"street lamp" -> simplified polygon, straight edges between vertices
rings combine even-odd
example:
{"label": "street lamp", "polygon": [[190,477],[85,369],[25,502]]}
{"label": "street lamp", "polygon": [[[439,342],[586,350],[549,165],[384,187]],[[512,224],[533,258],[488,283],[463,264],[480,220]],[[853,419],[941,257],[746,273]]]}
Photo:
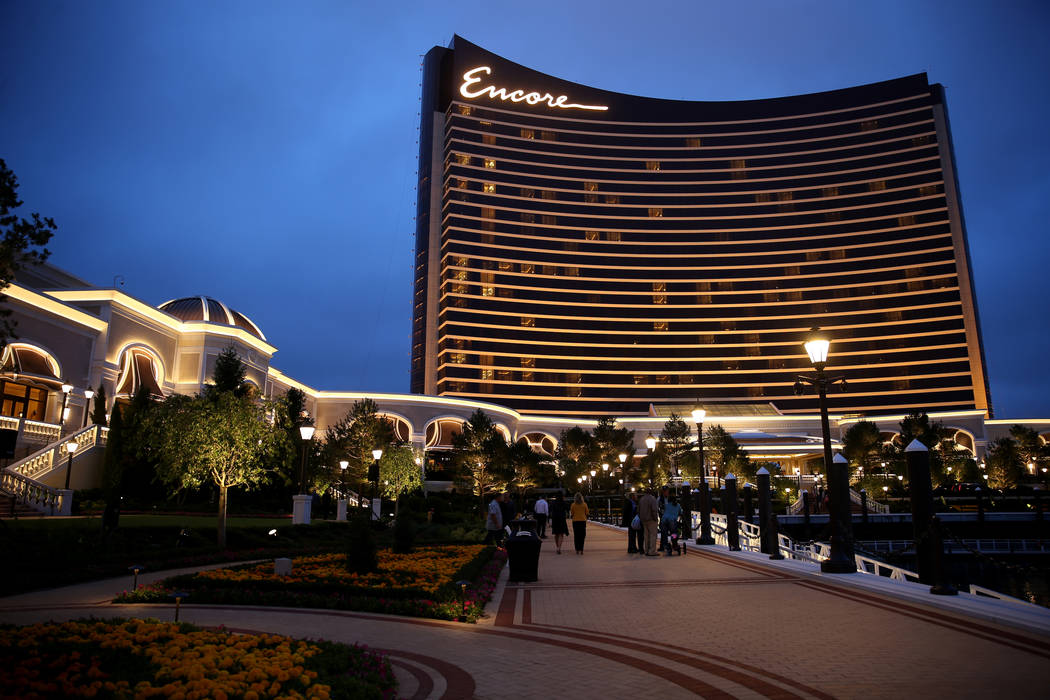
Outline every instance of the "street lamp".
{"label": "street lamp", "polygon": [[618,480],[621,486],[620,490],[622,493],[622,486],[624,482],[626,477],[625,470],[625,463],[627,459],[628,455],[625,453],[618,453],[618,459],[620,464],[621,474],[621,478]]}
{"label": "street lamp", "polygon": [[845,381],[843,376],[828,377],[824,372],[827,362],[831,340],[817,328],[813,328],[803,345],[812,365],[816,372],[815,376],[799,375],[794,386],[796,394],[801,395],[806,384],[813,386],[818,394],[823,442],[824,462],[828,480],[831,535],[830,540],[831,550],[829,559],[821,562],[821,571],[827,573],[853,573],[857,571],[853,552],[851,518],[848,488],[848,466],[845,460],[834,462],[832,458],[830,431],[826,395],[828,386],[839,384],[845,392]]}
{"label": "street lamp", "polygon": [[340,474],[340,490],[341,494],[344,499],[346,498],[345,489],[345,477],[346,471],[348,467],[349,462],[346,460],[339,460]]}
{"label": "street lamp", "polygon": [[375,501],[377,494],[379,475],[379,461],[382,457],[383,451],[380,447],[372,450],[372,455],[374,459],[372,464],[369,468],[368,477],[372,487],[372,494],[369,506],[371,510],[370,519],[378,519],[375,506]]}
{"label": "street lamp", "polygon": [[70,486],[70,479],[73,462],[73,457],[78,448],[78,442],[70,441],[65,444],[65,448],[68,454],[68,458],[64,489],[68,490]]}
{"label": "street lamp", "polygon": [[63,400],[60,418],[60,434],[64,429],[64,425],[67,418],[67,405],[70,394],[74,387],[70,384],[63,384],[61,388],[63,395]]}
{"label": "street lamp", "polygon": [[84,394],[86,401],[83,416],[82,429],[86,427],[86,423],[88,415],[90,411],[90,404],[95,392],[90,389],[85,389]]}
{"label": "street lamp", "polygon": [[314,434],[315,428],[307,415],[304,419],[304,424],[299,427],[302,443],[302,454],[300,476],[300,494],[305,494],[305,477],[308,454],[308,445]]}
{"label": "street lamp", "polygon": [[692,417],[697,427],[697,441],[699,456],[699,468],[701,478],[706,481],[707,476],[704,456],[703,433],[703,421],[706,416],[706,411],[698,406],[692,410]]}
{"label": "street lamp", "polygon": [[645,440],[646,447],[651,453],[655,448],[657,440],[650,432],[648,436]]}

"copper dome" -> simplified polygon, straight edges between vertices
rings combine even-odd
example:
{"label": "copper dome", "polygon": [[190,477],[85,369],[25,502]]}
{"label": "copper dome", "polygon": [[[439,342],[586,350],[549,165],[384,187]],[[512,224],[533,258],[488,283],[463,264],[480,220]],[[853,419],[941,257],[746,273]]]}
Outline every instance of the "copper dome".
{"label": "copper dome", "polygon": [[160,305],[159,309],[176,317],[185,322],[200,321],[221,324],[238,327],[265,341],[265,337],[257,325],[244,315],[230,308],[222,302],[209,297],[196,296],[172,300]]}

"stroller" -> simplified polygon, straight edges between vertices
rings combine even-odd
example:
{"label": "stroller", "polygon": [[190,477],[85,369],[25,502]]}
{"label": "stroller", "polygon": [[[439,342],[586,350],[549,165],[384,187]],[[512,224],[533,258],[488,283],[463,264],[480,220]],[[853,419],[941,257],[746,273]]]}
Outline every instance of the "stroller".
{"label": "stroller", "polygon": [[664,536],[663,540],[666,544],[665,548],[667,556],[680,555],[684,555],[686,546],[685,540],[680,538],[681,529],[680,524],[681,514],[678,517],[672,520],[661,520],[661,527],[664,531]]}

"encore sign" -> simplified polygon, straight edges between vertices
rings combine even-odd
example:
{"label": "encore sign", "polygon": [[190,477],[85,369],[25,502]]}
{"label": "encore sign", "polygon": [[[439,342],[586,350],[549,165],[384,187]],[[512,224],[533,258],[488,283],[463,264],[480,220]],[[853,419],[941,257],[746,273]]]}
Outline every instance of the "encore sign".
{"label": "encore sign", "polygon": [[524,102],[530,105],[545,104],[550,107],[555,107],[565,109],[578,109],[598,111],[608,111],[608,106],[569,103],[567,95],[554,96],[549,93],[529,92],[519,89],[509,91],[506,87],[496,87],[491,85],[477,88],[471,87],[484,80],[476,74],[483,73],[490,76],[492,69],[487,66],[479,66],[464,73],[463,78],[459,91],[464,98],[472,99],[487,95],[493,99],[498,98],[503,101],[509,101],[517,103]]}

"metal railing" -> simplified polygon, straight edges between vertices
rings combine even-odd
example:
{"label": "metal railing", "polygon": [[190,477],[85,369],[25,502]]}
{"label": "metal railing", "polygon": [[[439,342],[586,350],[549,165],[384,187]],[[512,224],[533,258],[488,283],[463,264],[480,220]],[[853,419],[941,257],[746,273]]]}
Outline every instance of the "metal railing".
{"label": "metal railing", "polygon": [[[880,514],[886,514],[890,512],[889,505],[875,500],[869,497],[867,504],[869,512]],[[798,515],[802,513],[803,507],[803,500],[800,493],[799,497],[787,507],[786,514],[791,515]],[[857,505],[863,505],[863,500],[861,494],[851,488],[849,491],[850,501]]]}
{"label": "metal railing", "polygon": [[[1050,540],[1028,539],[960,539],[958,543],[945,539],[944,548],[947,553],[959,552],[970,550],[983,553],[1000,554],[1031,554],[1050,553]],[[866,550],[891,553],[908,549],[914,545],[913,540],[873,540],[859,542]]]}

